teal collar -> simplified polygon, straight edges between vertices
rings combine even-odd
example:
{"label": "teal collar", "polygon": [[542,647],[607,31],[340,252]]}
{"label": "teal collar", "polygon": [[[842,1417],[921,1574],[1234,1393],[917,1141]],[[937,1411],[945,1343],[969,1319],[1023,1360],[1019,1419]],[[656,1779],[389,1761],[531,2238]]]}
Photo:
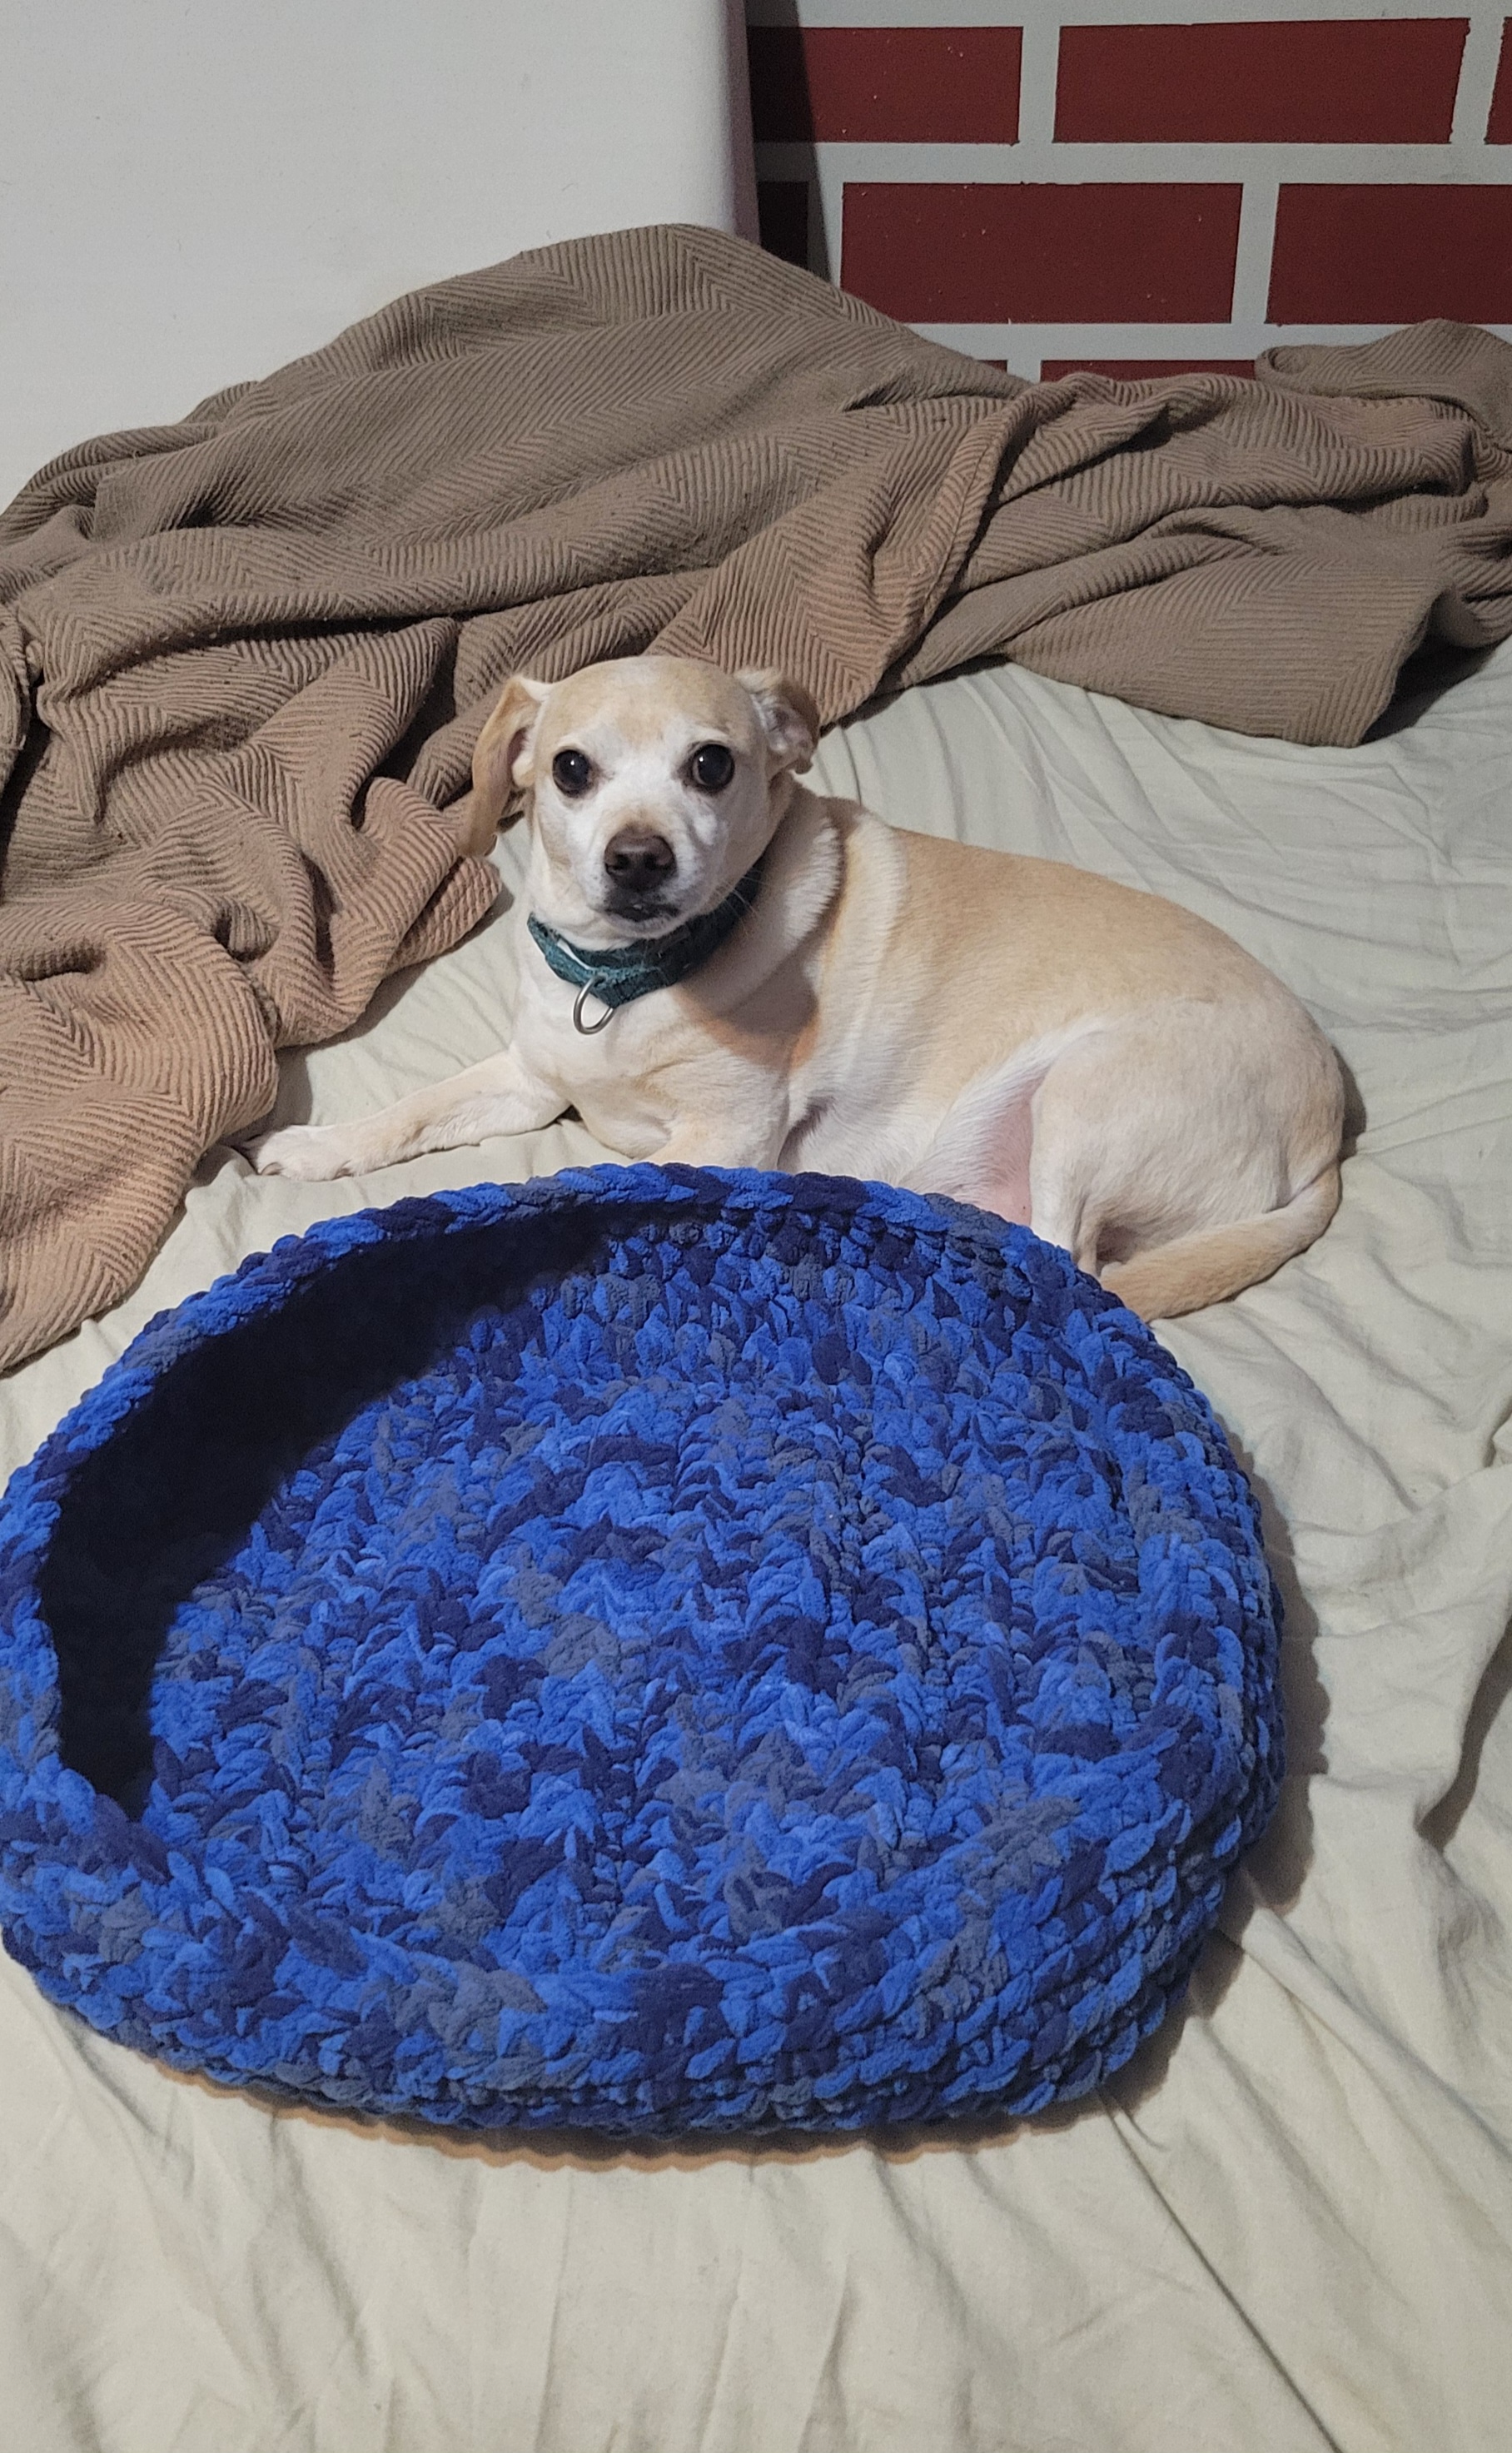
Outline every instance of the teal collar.
{"label": "teal collar", "polygon": [[[752,907],[759,887],[764,854],[718,906],[658,939],[602,949],[577,947],[532,914],[527,916],[529,933],[555,975],[580,990],[572,1017],[579,1031],[590,1036],[605,1028],[616,1009],[656,989],[673,987],[710,958]],[[585,1024],[582,1010],[590,995],[607,1008],[601,1020]]]}

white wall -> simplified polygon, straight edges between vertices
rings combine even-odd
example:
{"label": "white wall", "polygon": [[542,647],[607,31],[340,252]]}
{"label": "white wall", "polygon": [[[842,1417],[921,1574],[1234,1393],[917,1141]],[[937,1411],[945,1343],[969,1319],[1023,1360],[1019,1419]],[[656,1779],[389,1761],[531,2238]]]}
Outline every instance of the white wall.
{"label": "white wall", "polygon": [[176,418],[221,385],[269,371],[407,289],[559,238],[666,219],[755,232],[741,10],[726,0],[0,0],[5,129],[0,175],[0,503],[55,452],[99,430]]}

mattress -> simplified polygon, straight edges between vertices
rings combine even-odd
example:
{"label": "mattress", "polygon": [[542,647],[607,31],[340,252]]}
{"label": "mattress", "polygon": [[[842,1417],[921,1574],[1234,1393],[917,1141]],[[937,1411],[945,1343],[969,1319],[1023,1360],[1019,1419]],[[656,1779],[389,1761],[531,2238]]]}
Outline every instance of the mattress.
{"label": "mattress", "polygon": [[[1304,997],[1351,1068],[1361,1112],[1336,1224],[1270,1283],[1162,1332],[1213,1402],[1257,1485],[1283,1600],[1291,1771],[1274,1827],[1239,1873],[1184,2004],[1118,2079],[1082,2105],[1018,2125],[639,2149],[563,2136],[442,2141],[221,2093],[132,2056],[50,2008],[17,1966],[0,1960],[0,2356],[7,2442],[32,2453],[417,2453],[444,2445],[485,2453],[1312,2453],[1502,2443],[1512,2390],[1512,648],[1442,687],[1430,682],[1361,748],[1310,751],[1159,717],[1003,668],[924,687],[835,730],[820,748],[819,779],[900,823],[1074,863],[1174,897],[1229,930]],[[572,1122],[328,1187],[260,1179],[229,1148],[204,1161],[169,1241],[135,1295],[0,1389],[2,1463],[14,1466],[154,1311],[317,1217],[446,1186],[526,1175],[607,1155]],[[505,1035],[512,984],[499,917],[442,962],[390,983],[358,1030],[284,1066],[278,1121],[343,1118],[481,1058]],[[507,887],[519,881],[518,836],[497,852]]]}

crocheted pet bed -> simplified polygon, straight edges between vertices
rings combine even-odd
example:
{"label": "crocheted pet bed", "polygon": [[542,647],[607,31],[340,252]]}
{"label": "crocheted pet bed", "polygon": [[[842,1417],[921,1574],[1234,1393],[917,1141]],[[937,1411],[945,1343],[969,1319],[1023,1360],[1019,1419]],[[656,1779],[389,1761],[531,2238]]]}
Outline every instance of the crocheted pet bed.
{"label": "crocheted pet bed", "polygon": [[1184,1986],[1236,1858],[1270,1814],[1280,1775],[1275,1601],[1250,1495],[1204,1401],[1146,1329],[1057,1251],[976,1211],[848,1181],[634,1167],[449,1193],[324,1223],[155,1321],[12,1482],[0,1513],[0,1917],[10,1952],[94,2028],[178,2065],[339,2105],[468,2124],[570,2123],[630,2130],[836,2125],[1038,2108],[1090,2088],[1125,2060]]}

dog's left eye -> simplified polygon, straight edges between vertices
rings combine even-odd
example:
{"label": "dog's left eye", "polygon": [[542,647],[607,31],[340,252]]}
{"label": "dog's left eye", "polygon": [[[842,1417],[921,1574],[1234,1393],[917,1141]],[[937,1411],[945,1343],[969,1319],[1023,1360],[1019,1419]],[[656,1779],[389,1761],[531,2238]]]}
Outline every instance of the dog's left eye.
{"label": "dog's left eye", "polygon": [[592,766],[587,755],[578,749],[568,748],[558,752],[553,761],[552,769],[553,779],[559,790],[567,797],[580,797],[588,790],[592,778]]}
{"label": "dog's left eye", "polygon": [[694,784],[703,791],[717,792],[726,788],[733,777],[735,767],[733,756],[724,744],[706,743],[695,748],[689,761],[689,773]]}

